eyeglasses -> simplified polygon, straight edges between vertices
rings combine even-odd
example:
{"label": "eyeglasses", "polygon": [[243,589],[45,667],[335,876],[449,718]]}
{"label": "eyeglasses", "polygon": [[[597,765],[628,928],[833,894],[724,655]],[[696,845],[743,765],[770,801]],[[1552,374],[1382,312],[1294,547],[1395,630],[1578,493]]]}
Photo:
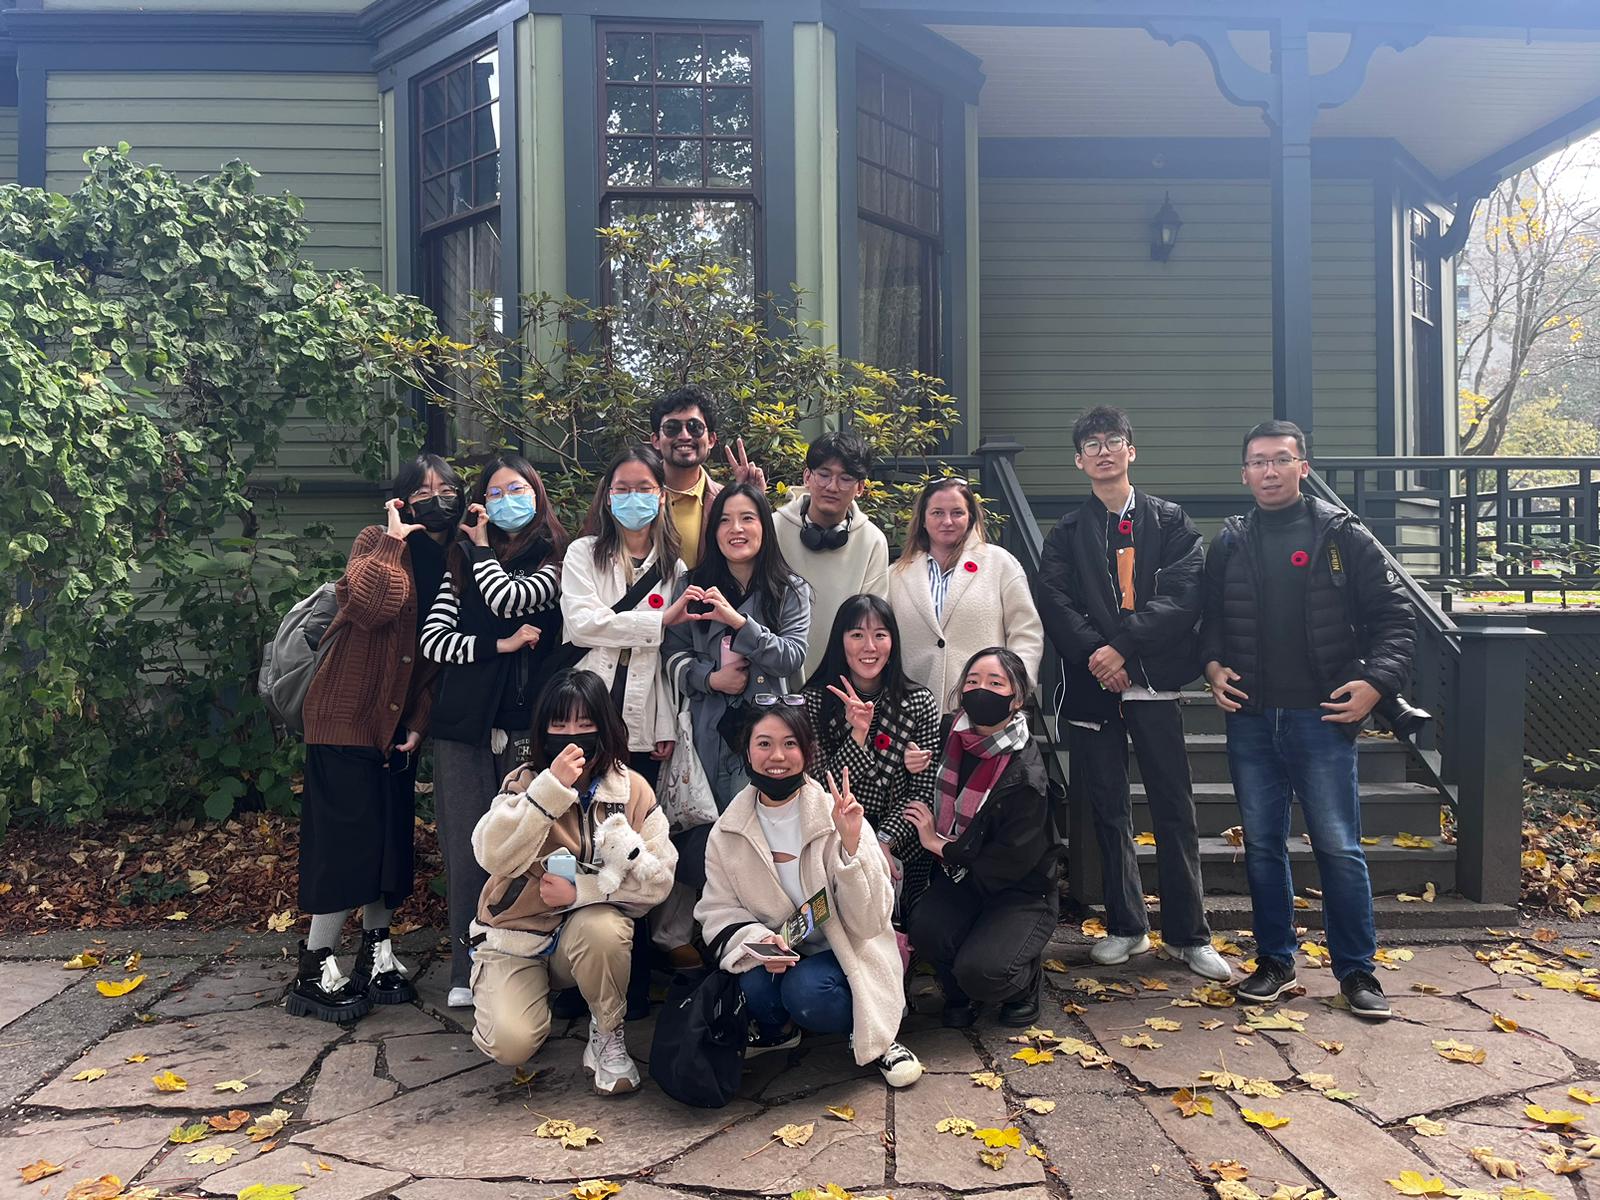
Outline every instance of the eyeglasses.
{"label": "eyeglasses", "polygon": [[825,489],[850,490],[854,489],[861,482],[858,478],[850,474],[823,469],[810,471],[811,475],[818,485]]}
{"label": "eyeglasses", "polygon": [[1093,456],[1105,452],[1115,453],[1126,449],[1129,443],[1125,436],[1115,435],[1102,439],[1090,439],[1082,443],[1079,453],[1083,455]]}
{"label": "eyeglasses", "polygon": [[1263,472],[1270,466],[1282,470],[1287,470],[1296,463],[1304,460],[1300,457],[1285,455],[1281,455],[1273,458],[1254,458],[1247,460],[1244,464],[1247,470],[1254,472]]}
{"label": "eyeglasses", "polygon": [[805,705],[805,697],[801,694],[795,693],[780,695],[769,693],[757,693],[752,698],[752,703],[759,707],[773,707],[781,705],[786,706],[797,707]]}
{"label": "eyeglasses", "polygon": [[527,495],[532,492],[532,487],[525,483],[518,483],[504,489],[492,487],[486,490],[486,499],[499,499],[505,497],[511,497]]}
{"label": "eyeglasses", "polygon": [[705,434],[708,428],[705,422],[697,418],[691,418],[686,420],[674,419],[667,419],[662,422],[660,428],[661,434],[669,438],[674,438],[686,431],[692,438],[698,438]]}
{"label": "eyeglasses", "polygon": [[417,503],[427,499],[434,498],[453,500],[459,498],[459,490],[452,487],[442,487],[434,490],[425,486],[414,491],[408,497],[408,503]]}

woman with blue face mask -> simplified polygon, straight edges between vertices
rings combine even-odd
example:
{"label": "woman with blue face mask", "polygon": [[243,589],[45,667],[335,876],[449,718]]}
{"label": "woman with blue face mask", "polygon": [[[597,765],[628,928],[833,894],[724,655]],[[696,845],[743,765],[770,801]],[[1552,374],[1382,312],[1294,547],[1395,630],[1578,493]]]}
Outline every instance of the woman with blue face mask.
{"label": "woman with blue face mask", "polygon": [[539,473],[521,455],[507,454],[488,462],[469,493],[465,520],[450,555],[447,576],[423,624],[419,648],[425,658],[443,664],[433,705],[434,796],[441,853],[445,863],[452,942],[449,1006],[471,1006],[469,928],[486,876],[474,856],[470,838],[506,775],[528,756],[528,733],[535,700],[552,672],[551,653],[561,642],[560,567],[568,536],[550,505]]}

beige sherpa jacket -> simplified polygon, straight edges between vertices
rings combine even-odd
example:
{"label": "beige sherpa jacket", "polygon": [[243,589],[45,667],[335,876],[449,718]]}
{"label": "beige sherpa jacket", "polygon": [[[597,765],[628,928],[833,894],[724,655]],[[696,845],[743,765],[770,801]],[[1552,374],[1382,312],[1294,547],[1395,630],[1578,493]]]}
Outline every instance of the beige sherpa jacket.
{"label": "beige sherpa jacket", "polygon": [[[823,788],[808,776],[800,792],[802,843],[799,859],[800,879],[808,896],[826,887],[833,918],[820,926],[850,985],[853,1005],[854,1057],[863,1066],[881,1057],[896,1038],[905,1005],[902,966],[892,925],[893,891],[887,860],[869,823],[864,821],[857,855],[847,856],[832,822],[830,798]],[[749,785],[735,797],[713,826],[706,849],[706,884],[695,910],[708,944],[726,927],[741,922],[758,922],[735,933],[722,954],[721,968],[734,973],[763,968],[741,952],[744,944],[772,935],[796,908],[781,885],[756,812],[758,792]]]}
{"label": "beige sherpa jacket", "polygon": [[[483,935],[483,945],[508,954],[534,958],[547,951],[567,912],[588,905],[609,902],[636,919],[663,901],[670,890],[678,854],[669,839],[668,822],[646,781],[623,766],[601,779],[587,813],[578,802],[578,792],[561,784],[547,768],[535,775],[527,765],[509,775],[471,836],[476,859],[490,877],[480,895],[477,918],[470,927],[473,938]],[[602,895],[596,873],[595,832],[608,816],[620,811],[643,841],[639,856],[653,856],[665,871],[628,868],[616,890]],[[561,848],[571,851],[581,864],[575,882],[577,897],[570,909],[549,910],[540,897],[538,886],[546,858]]]}

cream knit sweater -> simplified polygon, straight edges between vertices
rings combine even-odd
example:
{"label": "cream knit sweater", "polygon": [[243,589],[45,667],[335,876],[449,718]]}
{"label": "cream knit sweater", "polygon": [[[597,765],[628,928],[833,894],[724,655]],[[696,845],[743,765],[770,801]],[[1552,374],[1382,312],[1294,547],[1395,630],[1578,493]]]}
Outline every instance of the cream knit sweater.
{"label": "cream knit sweater", "polygon": [[788,566],[813,587],[813,602],[807,652],[802,671],[790,681],[796,691],[803,686],[824,657],[834,618],[844,601],[861,592],[887,596],[888,549],[885,534],[852,503],[847,519],[849,538],[844,546],[834,550],[808,550],[801,541],[802,513],[806,497],[803,492],[774,513],[777,539]]}

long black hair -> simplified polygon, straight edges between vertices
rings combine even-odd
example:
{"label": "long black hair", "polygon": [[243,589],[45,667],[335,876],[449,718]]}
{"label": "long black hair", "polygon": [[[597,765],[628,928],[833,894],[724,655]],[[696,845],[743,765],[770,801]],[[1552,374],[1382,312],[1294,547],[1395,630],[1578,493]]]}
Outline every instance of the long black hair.
{"label": "long black hair", "polygon": [[610,510],[610,489],[617,469],[630,462],[639,462],[647,468],[658,486],[660,510],[653,526],[652,536],[657,554],[657,559],[663,578],[670,581],[675,574],[680,551],[676,524],[668,508],[665,467],[662,458],[653,448],[646,446],[630,446],[616,455],[599,481],[585,523],[585,532],[595,536],[593,555],[597,568],[609,562],[622,551],[623,543],[621,528]]}
{"label": "long black hair", "polygon": [[589,764],[590,780],[599,779],[619,768],[626,768],[629,761],[628,733],[603,681],[591,670],[570,669],[557,672],[549,679],[536,700],[530,728],[531,740],[530,764],[538,771],[550,766],[544,750],[543,741],[551,723],[560,720],[587,717],[595,723],[598,735],[597,749]]}
{"label": "long black hair", "polygon": [[412,493],[424,484],[428,473],[432,471],[437,474],[442,484],[454,488],[459,494],[463,489],[462,477],[447,460],[435,453],[422,453],[400,466],[391,484],[390,496],[408,502]]}
{"label": "long black hair", "polygon": [[[725,487],[717,496],[709,512],[701,560],[689,578],[692,583],[704,588],[717,587],[736,607],[739,602],[736,598],[750,590],[759,589],[762,596],[762,612],[769,629],[777,625],[787,593],[798,586],[798,581],[785,560],[777,540],[771,506],[762,492],[749,484],[740,483]],[[752,502],[760,524],[762,535],[761,545],[753,562],[749,589],[741,587],[734,576],[722,550],[718,535],[721,520],[729,500],[742,496]]]}
{"label": "long black hair", "polygon": [[887,630],[891,638],[891,647],[879,677],[881,689],[875,702],[878,711],[887,715],[898,710],[913,685],[904,674],[898,625],[893,609],[884,598],[870,593],[862,593],[846,599],[837,611],[822,659],[805,686],[819,691],[822,698],[822,726],[826,729],[844,717],[844,705],[827,687],[838,687],[841,676],[849,677],[849,667],[844,648],[845,635],[852,629],[865,626],[868,618],[873,618]]}
{"label": "long black hair", "polygon": [[[551,504],[541,476],[528,460],[519,454],[507,452],[486,462],[470,490],[462,511],[474,504],[486,506],[489,483],[493,476],[504,468],[517,472],[532,490],[536,509],[534,518],[522,529],[510,533],[489,522],[488,527],[489,545],[502,565],[512,564],[527,551],[543,544],[548,547],[540,557],[540,567],[551,561],[559,562],[566,548],[567,534]],[[458,595],[463,593],[467,576],[470,572],[468,544],[458,541],[451,553],[450,570]]]}

